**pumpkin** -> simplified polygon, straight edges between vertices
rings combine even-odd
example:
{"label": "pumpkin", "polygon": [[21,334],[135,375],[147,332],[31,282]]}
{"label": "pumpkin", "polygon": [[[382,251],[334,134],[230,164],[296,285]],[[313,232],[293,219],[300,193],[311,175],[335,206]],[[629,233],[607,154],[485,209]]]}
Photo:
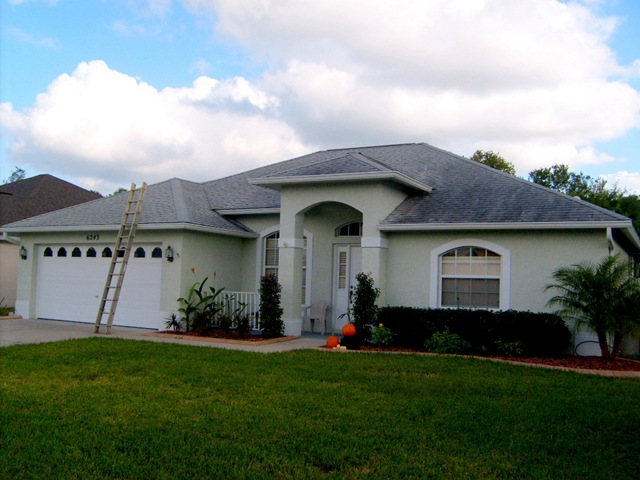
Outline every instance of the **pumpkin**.
{"label": "pumpkin", "polygon": [[342,334],[346,337],[354,336],[356,333],[356,326],[350,323],[346,323],[342,328]]}
{"label": "pumpkin", "polygon": [[339,345],[339,339],[337,336],[333,335],[333,336],[328,337],[326,341],[326,347],[329,348],[334,348]]}

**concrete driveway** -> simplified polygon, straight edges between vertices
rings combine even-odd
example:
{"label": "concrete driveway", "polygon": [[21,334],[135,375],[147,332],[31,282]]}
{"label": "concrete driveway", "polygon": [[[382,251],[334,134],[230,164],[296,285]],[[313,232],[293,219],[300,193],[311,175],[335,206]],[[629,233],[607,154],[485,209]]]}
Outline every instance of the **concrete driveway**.
{"label": "concrete driveway", "polygon": [[[61,341],[71,339],[96,337],[105,338],[121,338],[134,340],[184,344],[189,345],[268,353],[302,349],[316,348],[325,344],[326,337],[318,335],[311,335],[277,343],[254,345],[231,343],[226,343],[209,340],[195,340],[191,338],[180,338],[162,337],[154,335],[155,331],[146,329],[113,326],[110,335],[93,333],[94,329],[94,324],[59,321],[32,319],[2,319],[0,323],[0,347],[15,345]],[[106,331],[104,325],[100,332]]]}

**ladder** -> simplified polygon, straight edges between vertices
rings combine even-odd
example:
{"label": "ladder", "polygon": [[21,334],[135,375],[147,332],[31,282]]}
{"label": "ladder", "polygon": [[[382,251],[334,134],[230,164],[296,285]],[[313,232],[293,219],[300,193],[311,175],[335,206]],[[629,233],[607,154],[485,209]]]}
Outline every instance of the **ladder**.
{"label": "ladder", "polygon": [[133,242],[135,235],[144,197],[147,189],[147,184],[143,182],[140,188],[136,188],[135,182],[131,184],[125,209],[115,245],[106,281],[95,324],[94,333],[98,334],[104,316],[108,314],[106,325],[106,334],[110,334],[111,328],[115,314]]}

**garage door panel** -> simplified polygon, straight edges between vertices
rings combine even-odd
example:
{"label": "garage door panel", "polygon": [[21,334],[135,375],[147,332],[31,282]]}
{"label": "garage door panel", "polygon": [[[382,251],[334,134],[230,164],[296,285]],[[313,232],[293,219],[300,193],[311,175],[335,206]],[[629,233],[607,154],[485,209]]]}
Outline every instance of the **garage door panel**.
{"label": "garage door panel", "polygon": [[[39,257],[37,289],[37,317],[90,323],[95,322],[111,258],[98,257],[85,257],[87,245],[71,245],[65,247],[69,253],[77,246],[81,249],[83,257],[46,257],[41,253]],[[161,273],[162,259],[150,257],[152,246],[145,246],[148,253],[146,258],[138,258],[130,257],[114,320],[114,325],[154,328],[160,328],[165,324],[160,309]],[[92,246],[99,252],[105,247]],[[52,250],[57,253],[58,246]]]}

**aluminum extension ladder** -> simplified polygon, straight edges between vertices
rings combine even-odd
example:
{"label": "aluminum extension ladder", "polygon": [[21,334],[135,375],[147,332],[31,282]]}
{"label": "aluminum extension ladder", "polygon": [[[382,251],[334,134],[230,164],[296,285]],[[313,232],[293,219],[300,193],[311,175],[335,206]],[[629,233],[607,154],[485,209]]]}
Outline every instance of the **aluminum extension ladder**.
{"label": "aluminum extension ladder", "polygon": [[106,334],[110,334],[111,328],[117,307],[122,286],[138,223],[140,213],[142,209],[143,201],[147,188],[147,184],[143,182],[140,188],[136,188],[135,182],[131,184],[125,210],[117,237],[106,281],[95,324],[94,333],[98,334],[104,316],[108,315],[106,323]]}

